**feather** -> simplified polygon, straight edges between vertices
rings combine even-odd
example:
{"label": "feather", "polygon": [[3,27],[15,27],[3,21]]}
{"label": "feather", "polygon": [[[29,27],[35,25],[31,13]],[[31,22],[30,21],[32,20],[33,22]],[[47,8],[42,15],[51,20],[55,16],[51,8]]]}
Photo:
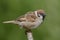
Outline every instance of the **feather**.
{"label": "feather", "polygon": [[15,21],[13,20],[11,21],[5,21],[2,23],[15,23]]}

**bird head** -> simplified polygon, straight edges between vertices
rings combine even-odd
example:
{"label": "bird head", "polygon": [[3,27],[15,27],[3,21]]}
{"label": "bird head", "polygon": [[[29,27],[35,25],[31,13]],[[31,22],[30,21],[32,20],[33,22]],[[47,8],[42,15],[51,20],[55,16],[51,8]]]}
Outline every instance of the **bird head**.
{"label": "bird head", "polygon": [[44,10],[40,10],[42,9],[35,11],[36,16],[37,16],[43,19],[44,20],[46,15]]}

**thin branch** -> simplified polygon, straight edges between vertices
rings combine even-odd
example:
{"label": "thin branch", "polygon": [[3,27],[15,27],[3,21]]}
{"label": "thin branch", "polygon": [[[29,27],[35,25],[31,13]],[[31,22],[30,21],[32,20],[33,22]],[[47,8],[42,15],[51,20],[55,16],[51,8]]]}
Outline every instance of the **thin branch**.
{"label": "thin branch", "polygon": [[28,40],[33,40],[32,32],[27,32],[26,31]]}

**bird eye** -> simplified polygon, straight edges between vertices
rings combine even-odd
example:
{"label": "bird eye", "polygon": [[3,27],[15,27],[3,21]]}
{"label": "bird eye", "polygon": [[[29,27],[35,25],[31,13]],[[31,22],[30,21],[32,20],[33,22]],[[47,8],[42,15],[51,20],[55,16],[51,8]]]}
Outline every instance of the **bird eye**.
{"label": "bird eye", "polygon": [[38,14],[38,17],[40,17],[40,14]]}

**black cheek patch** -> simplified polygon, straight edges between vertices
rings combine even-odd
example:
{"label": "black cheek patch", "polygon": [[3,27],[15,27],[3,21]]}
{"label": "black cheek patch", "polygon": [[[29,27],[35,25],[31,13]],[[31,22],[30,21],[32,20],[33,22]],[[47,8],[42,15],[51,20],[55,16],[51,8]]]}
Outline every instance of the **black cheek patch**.
{"label": "black cheek patch", "polygon": [[43,16],[43,21],[45,19],[46,15],[45,13],[41,13],[39,14]]}
{"label": "black cheek patch", "polygon": [[45,16],[43,16],[43,21],[45,18]]}

